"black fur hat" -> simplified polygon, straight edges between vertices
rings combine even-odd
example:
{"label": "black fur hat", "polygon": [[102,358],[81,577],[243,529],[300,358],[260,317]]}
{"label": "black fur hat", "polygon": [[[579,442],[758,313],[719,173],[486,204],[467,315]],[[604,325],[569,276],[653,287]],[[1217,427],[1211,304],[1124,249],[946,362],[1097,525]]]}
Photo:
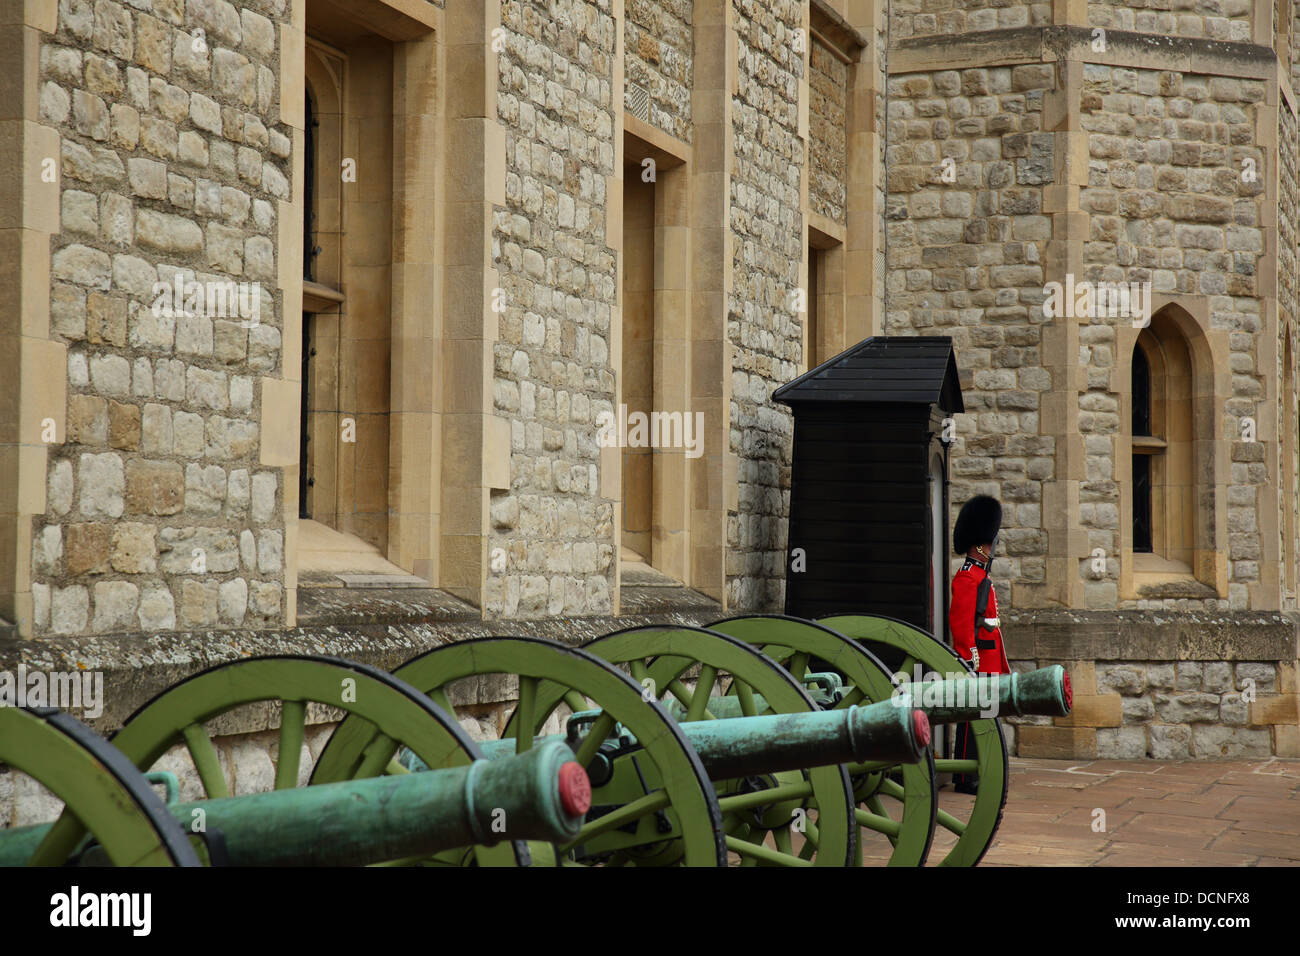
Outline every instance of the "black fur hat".
{"label": "black fur hat", "polygon": [[999,532],[1002,518],[1002,509],[1000,504],[995,498],[985,495],[979,495],[968,500],[962,507],[956,520],[953,531],[953,546],[956,554],[965,554],[974,546],[991,543]]}

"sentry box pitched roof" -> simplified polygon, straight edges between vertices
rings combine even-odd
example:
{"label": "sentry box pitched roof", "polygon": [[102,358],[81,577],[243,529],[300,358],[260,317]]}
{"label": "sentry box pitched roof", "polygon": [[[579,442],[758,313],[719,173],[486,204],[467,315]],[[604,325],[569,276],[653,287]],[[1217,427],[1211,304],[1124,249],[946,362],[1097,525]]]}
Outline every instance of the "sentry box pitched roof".
{"label": "sentry box pitched roof", "polygon": [[839,402],[859,404],[903,404],[934,405],[951,414],[964,411],[953,345],[949,336],[872,336],[775,390],[773,400],[789,405],[806,402]]}

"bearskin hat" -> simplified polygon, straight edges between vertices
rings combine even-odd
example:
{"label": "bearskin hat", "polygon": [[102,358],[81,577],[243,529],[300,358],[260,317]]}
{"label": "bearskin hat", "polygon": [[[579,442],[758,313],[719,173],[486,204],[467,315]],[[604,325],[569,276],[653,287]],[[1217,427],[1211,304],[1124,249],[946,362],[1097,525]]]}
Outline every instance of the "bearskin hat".
{"label": "bearskin hat", "polygon": [[974,546],[991,543],[999,532],[1002,516],[1001,504],[995,498],[985,495],[980,495],[970,499],[963,505],[955,522],[953,533],[953,546],[956,554],[965,554]]}

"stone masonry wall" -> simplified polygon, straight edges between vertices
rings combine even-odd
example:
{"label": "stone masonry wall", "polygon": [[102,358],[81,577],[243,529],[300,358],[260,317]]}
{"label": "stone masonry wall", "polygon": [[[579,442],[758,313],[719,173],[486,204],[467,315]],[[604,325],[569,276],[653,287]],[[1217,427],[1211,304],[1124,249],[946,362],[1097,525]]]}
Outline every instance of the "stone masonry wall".
{"label": "stone masonry wall", "polygon": [[[71,634],[278,623],[282,619],[283,541],[277,473],[259,468],[260,376],[277,373],[281,359],[280,313],[275,294],[275,201],[289,198],[290,131],[278,124],[277,22],[287,17],[285,0],[248,0],[240,7],[218,0],[60,0],[58,31],[41,49],[40,117],[62,133],[62,230],[52,248],[51,333],[68,344],[67,440],[50,448],[47,515],[34,529],[33,590],[37,633]],[[244,310],[215,298],[160,301],[154,283],[236,285]]]}
{"label": "stone masonry wall", "polygon": [[848,67],[818,42],[813,41],[810,53],[809,151],[810,155],[809,208],[841,224],[847,223],[847,98]]}
{"label": "stone masonry wall", "polygon": [[1090,26],[1163,35],[1248,43],[1252,40],[1253,0],[1136,0],[1090,0],[1087,6],[1088,15],[1087,22]]}
{"label": "stone masonry wall", "polygon": [[[1243,418],[1262,419],[1264,387],[1256,356],[1262,314],[1255,283],[1264,247],[1261,220],[1266,162],[1255,141],[1256,113],[1266,93],[1262,82],[1191,74],[1085,65],[1082,126],[1089,134],[1089,185],[1081,191],[1080,206],[1091,214],[1090,239],[1083,248],[1086,278],[1093,281],[1151,282],[1154,291],[1209,295],[1211,329],[1228,330],[1232,360],[1232,391],[1224,409],[1224,435],[1241,437]],[[1109,389],[1109,369],[1122,358],[1114,355],[1114,324],[1131,320],[1095,318],[1081,332],[1081,361],[1089,370],[1087,391],[1080,396],[1080,429],[1085,435],[1089,481],[1081,493],[1081,525],[1090,531],[1090,546],[1118,553],[1119,489],[1110,476],[1122,397]],[[1267,480],[1262,442],[1233,441],[1227,495],[1229,536],[1226,542],[1229,562],[1229,607],[1239,610],[1248,607],[1247,583],[1258,582],[1261,545],[1257,522],[1258,493]],[[1114,581],[1088,583],[1104,602],[1118,596]],[[1180,599],[1179,607],[1223,608],[1221,599]],[[1260,173],[1253,181],[1242,175],[1243,159],[1252,159]],[[1119,607],[1151,607],[1140,601],[1120,601]]]}
{"label": "stone masonry wall", "polygon": [[1054,476],[1055,438],[1039,434],[1039,397],[1053,385],[1039,358],[1046,243],[1051,234],[1051,220],[1042,213],[1042,187],[1053,179],[1053,135],[1040,131],[1043,94],[1056,82],[1051,65],[1028,66],[896,75],[889,79],[888,232],[888,307],[884,334],[951,335],[956,349],[966,412],[956,417],[957,437],[951,466],[953,515],[973,494],[993,494],[1004,503],[1004,518],[995,577],[1035,583],[1044,581],[1046,540],[1041,515],[1042,482]]}
{"label": "stone masonry wall", "polygon": [[614,173],[612,77],[616,25],[605,2],[516,0],[501,4],[507,47],[499,56],[498,115],[506,130],[506,204],[494,216],[493,250],[505,298],[494,355],[496,372],[493,391],[496,412],[511,420],[511,489],[492,494],[490,549],[502,548],[507,556],[504,571],[491,570],[484,601],[487,613],[515,617],[606,612],[610,607],[614,560],[611,504],[599,498],[597,415],[613,409],[615,385],[608,342],[616,289],[616,255],[605,243],[606,177]]}
{"label": "stone masonry wall", "polygon": [[[1290,457],[1288,461],[1285,442],[1280,444],[1277,459],[1277,486],[1280,490],[1277,521],[1280,554],[1290,559],[1279,562],[1279,594],[1283,595],[1283,608],[1296,607],[1296,585],[1293,579],[1296,556],[1300,554],[1300,536],[1297,532],[1300,505],[1300,444],[1294,436],[1300,426],[1295,406],[1297,393],[1297,309],[1300,304],[1300,253],[1296,224],[1300,211],[1300,158],[1297,141],[1297,122],[1284,97],[1280,98],[1278,132],[1279,181],[1277,219],[1278,329],[1276,394],[1282,404],[1277,418],[1279,435],[1292,434]],[[1289,353],[1290,366],[1284,362]],[[1290,395],[1291,407],[1286,406]]]}
{"label": "stone masonry wall", "polygon": [[[1300,35],[1300,8],[1293,4],[1292,11],[1292,20],[1290,26],[1290,64],[1287,70],[1293,91],[1300,87],[1300,43],[1296,42]],[[1282,66],[1288,67],[1287,63]]]}
{"label": "stone masonry wall", "polygon": [[[1077,685],[1096,692],[1087,694],[1088,724],[1095,724],[1095,757],[1102,759],[1151,759],[1163,760],[1293,756],[1300,741],[1295,724],[1296,663],[1262,661],[1108,661],[1066,662]],[[1046,755],[1029,738],[1040,728],[1073,724],[1072,719],[1023,717],[1003,719],[1004,733],[1012,753],[1033,749],[1035,755]],[[1013,671],[1025,671],[1061,661],[1012,661]]]}
{"label": "stone masonry wall", "polygon": [[1018,27],[1051,25],[1052,20],[1052,4],[1048,2],[1028,2],[1024,0],[1005,2],[992,2],[988,0],[897,0],[893,2],[889,27],[891,40],[925,36],[949,36],[961,33],[1006,29]]}
{"label": "stone masonry wall", "polygon": [[694,35],[692,0],[626,0],[624,35],[625,97],[628,83],[645,87],[649,94],[649,121],[651,125],[687,143],[693,141],[692,104]]}
{"label": "stone masonry wall", "polygon": [[727,337],[733,347],[729,450],[739,458],[738,511],[728,514],[725,567],[728,607],[739,609],[778,609],[783,605],[785,541],[793,428],[790,412],[773,406],[770,393],[799,373],[802,347],[800,316],[794,313],[791,292],[797,288],[804,251],[800,193],[806,147],[798,133],[799,89],[805,65],[795,37],[803,16],[798,0],[733,0],[734,24],[739,40],[739,88],[731,103],[735,154],[731,180],[733,286],[727,301]]}

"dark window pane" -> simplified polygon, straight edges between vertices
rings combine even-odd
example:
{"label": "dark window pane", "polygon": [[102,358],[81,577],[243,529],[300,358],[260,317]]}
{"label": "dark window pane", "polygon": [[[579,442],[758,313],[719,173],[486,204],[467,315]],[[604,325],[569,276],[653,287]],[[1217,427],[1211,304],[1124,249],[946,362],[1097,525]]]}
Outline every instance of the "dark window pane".
{"label": "dark window pane", "polygon": [[1144,454],[1134,454],[1132,470],[1133,476],[1133,552],[1151,553],[1152,549],[1151,513],[1152,509],[1151,480],[1151,456]]}
{"label": "dark window pane", "polygon": [[314,278],[314,265],[313,218],[316,166],[315,116],[311,94],[307,93],[305,99],[304,200],[303,277],[309,281]]}
{"label": "dark window pane", "polygon": [[1151,387],[1149,363],[1141,346],[1135,346],[1133,354],[1131,391],[1132,403],[1132,425],[1131,434],[1147,436],[1151,435]]}

